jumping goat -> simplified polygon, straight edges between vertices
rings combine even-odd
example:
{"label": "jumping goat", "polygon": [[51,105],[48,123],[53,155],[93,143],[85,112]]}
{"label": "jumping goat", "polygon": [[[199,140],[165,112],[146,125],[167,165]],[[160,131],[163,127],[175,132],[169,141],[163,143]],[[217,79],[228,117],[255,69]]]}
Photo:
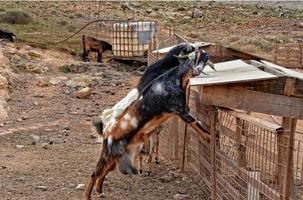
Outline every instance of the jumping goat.
{"label": "jumping goat", "polygon": [[187,55],[181,56],[174,55],[179,59],[185,59],[178,65],[168,70],[162,74],[157,76],[144,86],[142,90],[137,95],[133,95],[134,97],[138,96],[140,98],[133,98],[123,104],[125,106],[115,118],[111,118],[112,124],[106,130],[103,126],[100,126],[104,138],[100,155],[95,169],[88,184],[86,185],[85,194],[85,200],[90,199],[92,189],[96,183],[96,191],[98,195],[102,195],[103,191],[102,187],[104,178],[107,174],[118,166],[119,171],[123,174],[138,174],[137,170],[133,165],[136,153],[145,135],[151,134],[155,128],[172,116],[177,115],[184,121],[193,127],[205,140],[209,142],[209,137],[208,132],[189,112],[189,108],[186,103],[186,88],[191,77],[199,75],[205,67],[209,57],[207,53],[201,50],[197,50]]}

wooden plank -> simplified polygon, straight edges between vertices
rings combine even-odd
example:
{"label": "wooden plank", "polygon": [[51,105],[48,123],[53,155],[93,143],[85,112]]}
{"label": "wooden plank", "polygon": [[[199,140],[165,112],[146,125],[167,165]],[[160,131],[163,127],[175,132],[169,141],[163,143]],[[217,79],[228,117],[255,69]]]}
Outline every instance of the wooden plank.
{"label": "wooden plank", "polygon": [[258,112],[275,115],[290,117],[294,118],[303,119],[303,99],[292,97],[287,97],[287,96],[271,94],[254,91],[239,89],[228,88],[221,86],[213,86],[209,87],[203,87],[203,94],[202,103],[209,105],[213,105],[238,109],[249,111]]}
{"label": "wooden plank", "polygon": [[248,64],[241,60],[235,60],[231,61],[218,63],[214,64],[217,71],[213,71],[208,65],[205,67],[204,72],[208,75],[202,74],[199,76],[190,79],[190,85],[194,86],[195,85],[215,85],[240,82],[248,82],[260,80],[276,79],[277,77],[276,75],[265,72],[259,69],[253,65]]}
{"label": "wooden plank", "polygon": [[281,131],[282,131],[282,127],[281,126],[266,120],[254,117],[249,115],[242,112],[240,112],[230,109],[221,107],[219,110],[224,112],[230,115],[234,116],[238,118],[243,119],[251,124],[256,125],[258,126],[274,132]]}
{"label": "wooden plank", "polygon": [[263,71],[265,71],[265,72],[273,74],[277,76],[286,76],[287,74],[282,72],[279,70],[271,67],[263,63],[259,62],[255,60],[251,60],[247,62],[257,67]]}
{"label": "wooden plank", "polygon": [[279,70],[287,75],[287,76],[300,79],[303,80],[303,73],[302,73],[289,69],[286,68],[275,64],[264,60],[261,61],[261,62],[270,67],[275,69]]}

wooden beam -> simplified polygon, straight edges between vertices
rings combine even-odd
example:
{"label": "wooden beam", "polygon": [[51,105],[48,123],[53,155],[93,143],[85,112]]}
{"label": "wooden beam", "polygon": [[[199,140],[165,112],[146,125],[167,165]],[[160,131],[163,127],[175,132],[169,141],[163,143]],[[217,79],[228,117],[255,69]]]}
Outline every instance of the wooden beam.
{"label": "wooden beam", "polygon": [[303,99],[298,98],[272,94],[242,89],[235,89],[222,86],[212,86],[208,87],[203,87],[202,102],[207,105],[212,105],[244,110],[282,116],[303,119]]}
{"label": "wooden beam", "polygon": [[224,112],[228,114],[244,120],[250,123],[251,124],[256,125],[258,126],[274,132],[281,131],[282,131],[282,127],[281,126],[266,120],[254,117],[254,116],[249,115],[242,112],[240,112],[230,109],[221,107],[219,110]]}

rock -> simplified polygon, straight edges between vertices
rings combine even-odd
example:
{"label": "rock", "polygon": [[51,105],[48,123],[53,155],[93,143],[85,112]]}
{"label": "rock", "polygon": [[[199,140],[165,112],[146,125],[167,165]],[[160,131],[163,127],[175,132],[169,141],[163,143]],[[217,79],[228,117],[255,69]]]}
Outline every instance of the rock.
{"label": "rock", "polygon": [[45,80],[42,79],[40,80],[35,84],[40,87],[45,87],[49,86],[49,83]]}
{"label": "rock", "polygon": [[24,121],[20,118],[19,117],[16,121],[20,122]]}
{"label": "rock", "polygon": [[42,64],[34,63],[30,63],[26,65],[25,66],[25,70],[29,71],[30,72],[42,74],[41,73],[49,72],[47,71],[49,70],[48,67],[40,65]]}
{"label": "rock", "polygon": [[152,13],[154,11],[151,9],[147,9],[146,12],[148,14]]}
{"label": "rock", "polygon": [[42,98],[44,97],[44,93],[37,92],[38,93],[35,93],[31,96],[35,97]]}
{"label": "rock", "polygon": [[92,85],[96,83],[98,83],[98,81],[96,77],[94,77],[87,75],[82,75],[74,77],[70,80],[66,81],[65,85],[72,88],[82,87],[86,87],[90,85]]}
{"label": "rock", "polygon": [[75,73],[83,73],[87,71],[88,67],[88,65],[80,65],[72,64],[69,66],[70,72]]}
{"label": "rock", "polygon": [[186,11],[187,9],[187,8],[183,6],[179,6],[177,9],[177,11]]}
{"label": "rock", "polygon": [[40,137],[39,136],[34,134],[30,134],[31,138],[33,138],[36,142],[40,141]]}
{"label": "rock", "polygon": [[75,97],[82,99],[88,98],[91,94],[91,88],[87,87],[84,88],[75,93]]}
{"label": "rock", "polygon": [[7,118],[8,116],[7,109],[8,111],[8,106],[5,98],[1,96],[0,97],[0,120],[3,120]]}
{"label": "rock", "polygon": [[106,195],[103,191],[101,194],[97,195],[97,197],[102,198],[106,198]]}
{"label": "rock", "polygon": [[21,118],[22,120],[26,120],[30,118],[28,115],[25,115],[21,116]]}
{"label": "rock", "polygon": [[192,19],[190,16],[184,16],[183,19],[184,20],[188,21]]}
{"label": "rock", "polygon": [[188,194],[188,190],[186,188],[182,188],[178,190],[178,193],[181,194],[185,195]]}
{"label": "rock", "polygon": [[39,103],[35,101],[32,103],[36,106],[40,105],[39,104]]}
{"label": "rock", "polygon": [[42,146],[43,149],[48,149],[48,143],[43,143]]}
{"label": "rock", "polygon": [[300,28],[303,28],[303,22],[298,22],[300,23],[296,23],[295,25]]}
{"label": "rock", "polygon": [[52,77],[49,82],[49,83],[53,85],[57,85],[61,83],[63,81],[58,78],[56,78]]}
{"label": "rock", "polygon": [[25,147],[24,145],[16,145],[16,148],[21,149]]}
{"label": "rock", "polygon": [[126,2],[122,4],[121,7],[123,10],[131,10],[131,8],[130,8],[128,3]]}
{"label": "rock", "polygon": [[153,12],[151,13],[147,16],[154,18],[158,17],[158,13],[157,12]]}
{"label": "rock", "polygon": [[192,38],[198,38],[199,37],[199,33],[191,32],[188,36]]}
{"label": "rock", "polygon": [[78,184],[76,188],[76,189],[80,190],[84,190],[85,186],[85,184]]}
{"label": "rock", "polygon": [[45,186],[36,186],[33,188],[38,189],[43,191],[47,191],[47,187]]}
{"label": "rock", "polygon": [[4,127],[5,126],[4,123],[0,123],[0,127]]}
{"label": "rock", "polygon": [[162,182],[167,183],[172,181],[173,179],[173,177],[169,174],[162,176],[160,179]]}
{"label": "rock", "polygon": [[203,16],[203,12],[200,10],[196,8],[195,8],[192,13],[191,17],[194,18],[201,18]]}
{"label": "rock", "polygon": [[188,195],[180,194],[176,194],[175,196],[174,194],[174,199],[177,200],[183,200],[188,198],[190,196]]}
{"label": "rock", "polygon": [[1,75],[0,76],[0,90],[5,89],[9,88],[8,87],[8,82],[6,78]]}

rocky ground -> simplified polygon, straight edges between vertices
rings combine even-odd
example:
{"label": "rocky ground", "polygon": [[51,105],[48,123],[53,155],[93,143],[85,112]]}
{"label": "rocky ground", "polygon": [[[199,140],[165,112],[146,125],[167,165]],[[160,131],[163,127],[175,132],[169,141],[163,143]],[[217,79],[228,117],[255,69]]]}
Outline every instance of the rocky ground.
{"label": "rocky ground", "polygon": [[[22,44],[1,43],[0,59],[5,62],[6,68],[10,75],[3,74],[4,85],[9,92],[6,99],[6,110],[0,109],[9,116],[1,115],[0,128],[0,199],[32,199],[82,199],[84,185],[93,171],[100,148],[100,144],[96,142],[95,134],[91,129],[91,118],[96,116],[105,108],[112,105],[128,92],[136,82],[141,72],[136,70],[132,70],[131,66],[113,61],[101,64],[95,63],[86,64],[80,61],[75,57],[58,51],[38,49]],[[131,200],[138,199],[146,200],[157,199],[197,199],[206,198],[196,184],[178,169],[166,161],[162,159],[159,165],[153,164],[153,173],[149,176],[142,175],[131,177],[120,175],[117,171],[110,174],[105,184],[105,191],[108,199],[127,199]]]}

